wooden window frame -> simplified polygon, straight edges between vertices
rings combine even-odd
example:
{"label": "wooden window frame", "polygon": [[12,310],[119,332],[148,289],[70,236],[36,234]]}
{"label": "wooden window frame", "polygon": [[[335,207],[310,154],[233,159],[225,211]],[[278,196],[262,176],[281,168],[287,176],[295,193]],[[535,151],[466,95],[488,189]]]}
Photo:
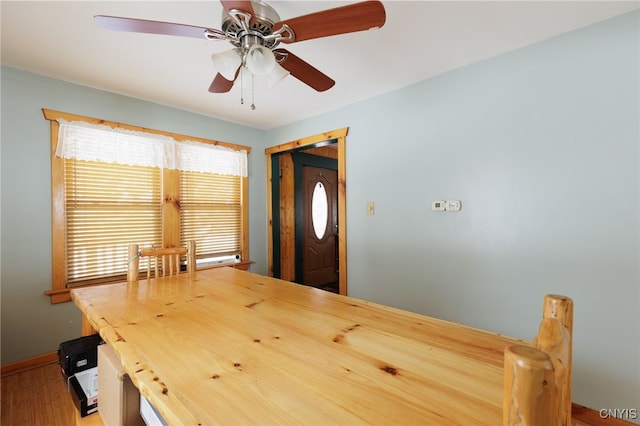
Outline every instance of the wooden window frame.
{"label": "wooden window frame", "polygon": [[[58,142],[59,118],[68,121],[82,121],[93,124],[107,125],[111,127],[168,136],[179,142],[187,140],[220,146],[237,150],[244,150],[250,153],[251,148],[246,146],[147,128],[47,109],[42,109],[45,119],[50,121],[51,154],[52,238],[52,288],[44,293],[50,297],[52,304],[67,302],[71,300],[70,290],[67,286],[66,255],[66,214],[64,184],[64,160],[54,155]],[[164,245],[179,245],[180,230],[179,225],[179,182],[178,171],[163,169],[163,180],[167,179],[175,183],[163,188],[163,225],[162,236]],[[249,255],[249,240],[248,231],[249,227],[248,204],[248,177],[241,177],[242,227],[242,242],[241,255],[242,261],[237,267],[246,270],[251,263]]]}

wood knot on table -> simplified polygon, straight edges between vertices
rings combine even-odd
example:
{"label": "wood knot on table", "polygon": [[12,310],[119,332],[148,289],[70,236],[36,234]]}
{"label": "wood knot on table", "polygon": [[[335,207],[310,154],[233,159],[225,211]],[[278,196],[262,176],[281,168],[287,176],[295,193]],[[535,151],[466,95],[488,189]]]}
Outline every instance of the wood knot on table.
{"label": "wood knot on table", "polygon": [[159,377],[158,376],[154,376],[153,379],[153,381],[158,383],[162,388],[162,393],[163,395],[167,395],[169,391],[165,383],[161,381]]}
{"label": "wood knot on table", "polygon": [[361,325],[357,323],[353,325],[345,328],[341,330],[341,333],[339,333],[334,337],[333,342],[338,343],[339,343],[345,338],[345,334],[346,334],[362,326]]}
{"label": "wood knot on table", "polygon": [[251,303],[247,305],[244,306],[248,308],[253,308],[257,305],[265,301],[266,300],[262,299],[256,302]]}
{"label": "wood knot on table", "polygon": [[398,370],[394,367],[387,365],[385,365],[379,368],[385,372],[394,376],[398,375]]}

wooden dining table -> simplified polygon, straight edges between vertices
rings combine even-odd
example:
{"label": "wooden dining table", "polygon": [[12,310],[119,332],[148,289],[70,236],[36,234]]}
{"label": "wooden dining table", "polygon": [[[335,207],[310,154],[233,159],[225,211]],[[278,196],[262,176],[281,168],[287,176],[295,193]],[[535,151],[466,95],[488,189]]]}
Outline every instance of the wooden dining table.
{"label": "wooden dining table", "polygon": [[113,347],[134,384],[170,425],[308,424],[313,425],[397,424],[408,425],[498,425],[502,423],[503,383],[503,355],[505,347],[522,341],[479,329],[228,267],[222,267],[162,278],[75,289],[70,293],[88,325],[100,334],[105,342]]}

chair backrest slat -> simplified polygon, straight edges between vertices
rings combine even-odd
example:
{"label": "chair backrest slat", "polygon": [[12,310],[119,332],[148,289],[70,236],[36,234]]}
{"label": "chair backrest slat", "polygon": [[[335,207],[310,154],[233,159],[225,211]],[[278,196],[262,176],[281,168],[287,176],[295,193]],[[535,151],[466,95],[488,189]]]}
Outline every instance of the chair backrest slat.
{"label": "chair backrest slat", "polygon": [[195,241],[187,241],[187,247],[159,248],[161,249],[149,248],[139,249],[138,245],[133,244],[129,246],[129,262],[127,278],[128,281],[136,281],[139,276],[140,257],[146,259],[146,267],[147,279],[151,278],[153,272],[156,278],[167,276],[177,275],[180,271],[180,258],[186,254],[187,272],[191,272],[195,271]]}

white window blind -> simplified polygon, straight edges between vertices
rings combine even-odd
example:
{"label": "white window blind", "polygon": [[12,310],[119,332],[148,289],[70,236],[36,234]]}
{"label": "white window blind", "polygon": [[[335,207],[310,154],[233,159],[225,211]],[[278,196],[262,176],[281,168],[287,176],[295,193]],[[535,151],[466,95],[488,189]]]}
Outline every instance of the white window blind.
{"label": "white window blind", "polygon": [[66,231],[67,285],[71,286],[93,282],[98,282],[125,276],[128,264],[128,245],[134,243],[149,247],[153,245],[160,248],[162,235],[162,215],[161,169],[154,167],[130,166],[112,163],[67,159],[64,164],[65,170]]}
{"label": "white window blind", "polygon": [[242,229],[241,178],[237,176],[190,172],[181,172],[180,185],[180,241],[196,241],[196,258],[213,258],[228,255],[236,255],[241,253],[242,236]]}

